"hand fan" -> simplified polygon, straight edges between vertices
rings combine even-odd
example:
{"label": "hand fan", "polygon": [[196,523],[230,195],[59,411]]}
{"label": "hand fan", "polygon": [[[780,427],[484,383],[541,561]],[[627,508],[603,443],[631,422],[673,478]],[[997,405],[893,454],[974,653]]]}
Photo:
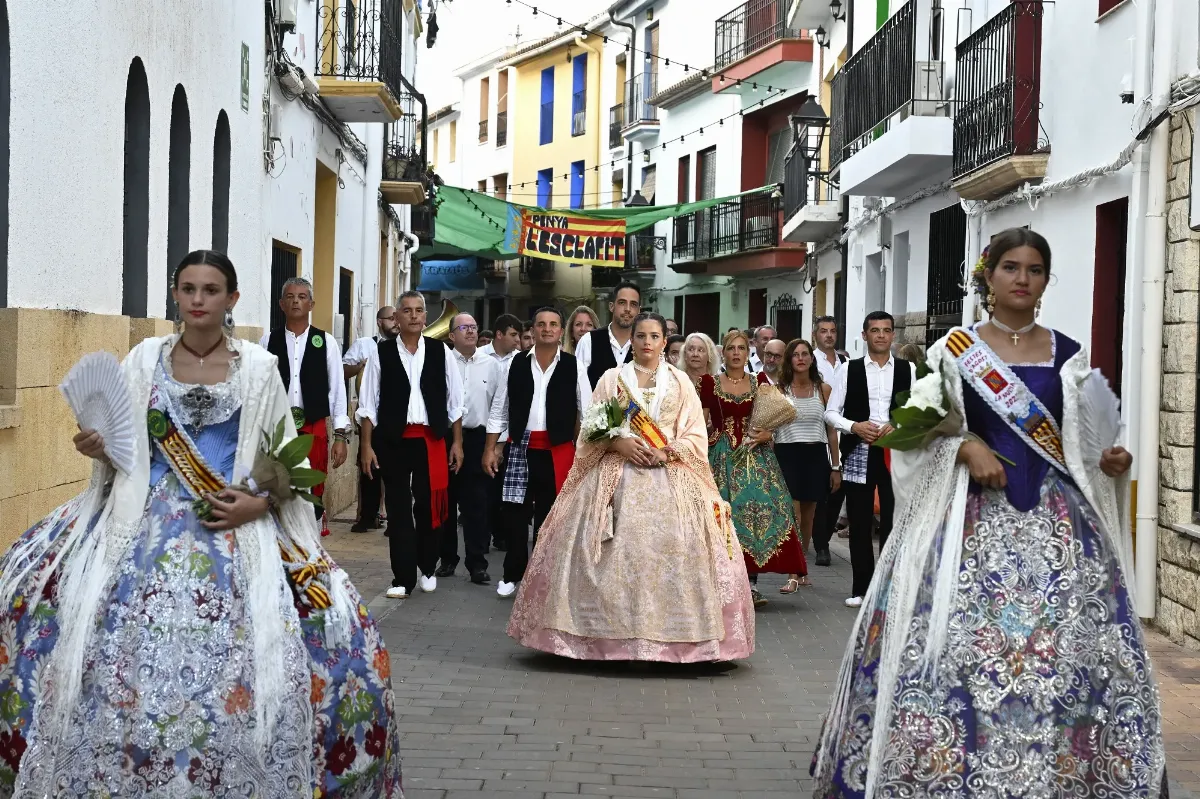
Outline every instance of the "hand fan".
{"label": "hand fan", "polygon": [[80,429],[98,431],[104,440],[104,451],[114,465],[127,475],[132,471],[135,460],[134,411],[125,380],[118,360],[109,352],[96,352],[84,356],[69,372],[59,387],[75,415]]}
{"label": "hand fan", "polygon": [[1111,389],[1108,382],[1099,369],[1094,369],[1087,377],[1081,386],[1079,403],[1081,455],[1085,464],[1094,467],[1099,464],[1103,452],[1116,444],[1121,432],[1120,400]]}

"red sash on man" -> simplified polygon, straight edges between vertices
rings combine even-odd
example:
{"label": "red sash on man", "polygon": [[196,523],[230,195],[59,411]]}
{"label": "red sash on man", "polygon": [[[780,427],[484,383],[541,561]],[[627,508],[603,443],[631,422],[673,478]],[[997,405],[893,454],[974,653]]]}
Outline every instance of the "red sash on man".
{"label": "red sash on man", "polygon": [[447,521],[449,513],[449,473],[447,449],[445,439],[435,438],[431,429],[427,425],[407,424],[401,437],[409,439],[423,439],[426,445],[430,492],[431,525],[434,531]]}
{"label": "red sash on man", "polygon": [[566,480],[575,456],[575,443],[570,441],[557,445],[551,445],[548,431],[530,431],[528,449],[549,451],[552,459],[556,486],[556,494],[560,492]]}
{"label": "red sash on man", "polygon": [[[329,455],[329,448],[327,428],[327,419],[322,418],[305,425],[298,430],[299,435],[312,435],[314,440],[308,456],[310,467],[328,475]],[[325,481],[310,489],[315,497],[322,498],[325,492]],[[327,512],[322,514],[322,536],[328,536]]]}

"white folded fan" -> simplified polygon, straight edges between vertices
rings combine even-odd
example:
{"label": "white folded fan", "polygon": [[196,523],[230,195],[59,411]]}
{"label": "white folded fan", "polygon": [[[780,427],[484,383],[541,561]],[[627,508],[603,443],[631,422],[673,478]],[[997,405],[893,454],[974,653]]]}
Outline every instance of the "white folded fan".
{"label": "white folded fan", "polygon": [[134,410],[126,382],[117,358],[109,352],[96,352],[85,355],[68,373],[59,387],[75,415],[80,428],[99,432],[104,442],[104,451],[114,466],[126,474],[131,473],[135,462]]}
{"label": "white folded fan", "polygon": [[1120,409],[1120,401],[1099,369],[1093,369],[1082,383],[1079,398],[1079,415],[1084,422],[1081,426],[1080,451],[1085,463],[1094,468],[1098,465],[1104,451],[1117,445],[1123,433]]}

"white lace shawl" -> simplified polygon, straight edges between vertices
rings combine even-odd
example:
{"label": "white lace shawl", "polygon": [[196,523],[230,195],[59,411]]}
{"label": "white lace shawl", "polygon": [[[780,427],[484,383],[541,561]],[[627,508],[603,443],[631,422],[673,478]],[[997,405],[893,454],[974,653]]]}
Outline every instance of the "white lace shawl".
{"label": "white lace shawl", "polygon": [[[817,755],[817,780],[823,779],[836,762],[838,739],[848,720],[851,682],[856,664],[856,644],[879,599],[882,574],[890,577],[877,683],[878,689],[865,794],[871,797],[883,765],[892,720],[893,700],[919,590],[928,573],[934,574],[934,587],[923,666],[933,675],[946,641],[950,611],[955,602],[969,484],[969,470],[957,462],[957,452],[967,433],[962,377],[943,339],[928,349],[927,365],[942,375],[947,401],[960,412],[965,424],[959,436],[941,438],[925,450],[892,453],[892,479],[897,501],[894,531],[880,555],[873,580],[854,623]],[[1083,348],[1060,369],[1064,401],[1062,429],[1063,445],[1070,476],[1098,515],[1131,592],[1132,582],[1128,476],[1115,480],[1104,475],[1097,464],[1084,464],[1080,451],[1080,388],[1091,373],[1090,358]],[[932,549],[944,528],[940,552]]]}
{"label": "white lace shawl", "polygon": [[[97,460],[89,488],[73,502],[77,523],[69,532],[58,556],[62,573],[57,589],[60,636],[48,661],[49,691],[36,719],[44,735],[69,735],[69,719],[81,690],[85,656],[104,592],[112,585],[139,525],[150,490],[150,447],[145,420],[137,418],[134,425],[138,458],[132,473],[126,476]],[[266,517],[239,527],[234,534],[245,565],[248,608],[254,634],[256,736],[259,747],[267,748],[285,691],[282,640],[299,634],[299,622],[280,557],[275,525]],[[242,405],[235,472],[245,474],[262,444],[264,432],[272,432],[281,417],[285,424],[285,440],[297,436],[286,395],[278,374],[276,357],[254,343],[238,340],[231,343],[241,356]],[[174,346],[176,337],[147,339],[133,349],[122,363],[135,409],[147,409],[157,363],[165,345]],[[17,544],[8,559],[15,567],[0,577],[0,601],[8,608],[50,543],[46,532]],[[319,532],[310,504],[295,498],[277,510],[286,535],[309,553],[321,552]],[[344,573],[336,572],[331,582],[333,607],[326,613],[326,632],[333,646],[349,640],[350,628],[357,620]],[[101,514],[93,528],[86,524],[96,513]]]}

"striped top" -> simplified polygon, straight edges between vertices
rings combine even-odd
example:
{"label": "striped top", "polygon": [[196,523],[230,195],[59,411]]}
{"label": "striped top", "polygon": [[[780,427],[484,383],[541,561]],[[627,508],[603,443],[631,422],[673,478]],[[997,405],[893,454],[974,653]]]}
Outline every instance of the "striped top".
{"label": "striped top", "polygon": [[827,443],[827,433],[824,415],[825,406],[819,393],[821,387],[816,387],[813,397],[801,398],[793,396],[788,392],[783,392],[796,410],[796,419],[791,423],[776,430],[774,436],[775,444],[806,443]]}

